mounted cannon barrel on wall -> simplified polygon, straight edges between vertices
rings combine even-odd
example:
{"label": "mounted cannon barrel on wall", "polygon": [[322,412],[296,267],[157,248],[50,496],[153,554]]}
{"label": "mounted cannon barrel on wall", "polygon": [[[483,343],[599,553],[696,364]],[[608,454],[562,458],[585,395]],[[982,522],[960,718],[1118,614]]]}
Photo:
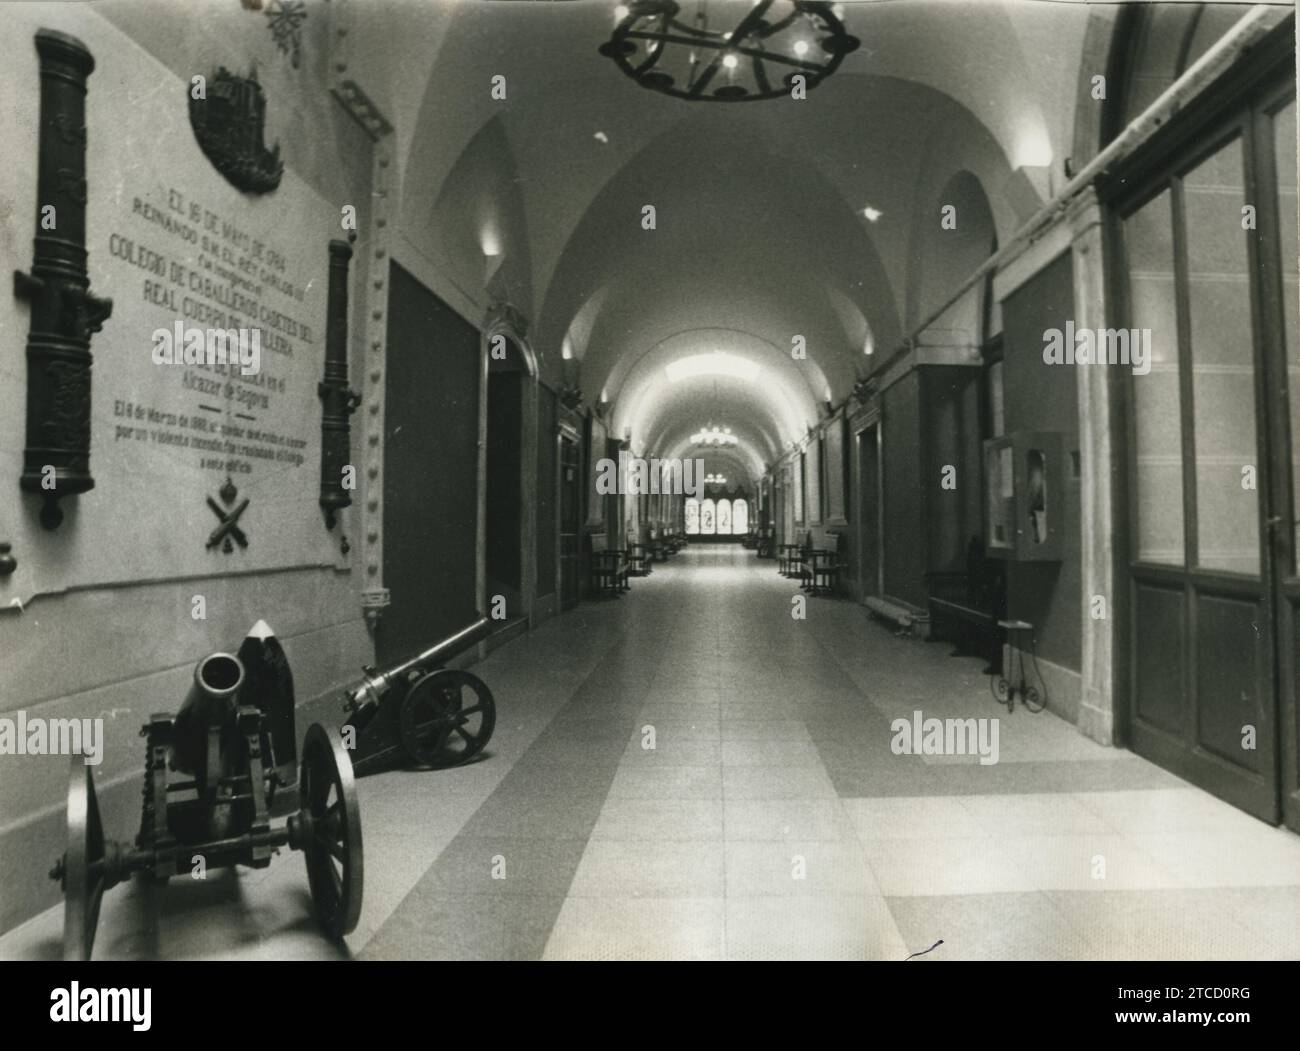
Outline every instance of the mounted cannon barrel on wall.
{"label": "mounted cannon barrel on wall", "polygon": [[319,503],[324,512],[327,528],[333,529],[337,512],[351,504],[350,490],[344,484],[344,473],[351,456],[350,417],[360,403],[360,396],[348,386],[348,347],[347,343],[349,263],[354,252],[346,241],[330,240],[326,343],[323,379],[318,385],[318,395],[322,402],[322,453]]}
{"label": "mounted cannon barrel on wall", "polygon": [[364,669],[364,679],[346,692],[345,709],[350,714],[342,735],[353,752],[353,765],[360,776],[404,754],[408,760],[424,767],[457,765],[475,758],[487,744],[495,725],[495,702],[490,690],[477,676],[460,669],[447,669],[443,665],[491,633],[491,620],[484,617],[442,640],[417,655],[386,670]]}
{"label": "mounted cannon barrel on wall", "polygon": [[239,650],[251,663],[226,653],[214,653],[197,662],[194,685],[176,717],[156,713],[140,731],[147,738],[141,824],[134,847],[104,838],[91,770],[81,755],[73,755],[68,801],[68,847],[50,872],[65,893],[64,957],[70,960],[91,958],[103,892],[140,871],[160,882],[192,870],[197,855],[206,869],[246,866],[263,869],[283,846],[304,852],[316,919],[327,937],[337,940],[354,929],[360,917],[363,888],[363,859],[360,818],[350,757],[337,733],[315,723],[307,730],[299,771],[299,806],[283,825],[273,826],[271,808],[277,788],[287,785],[282,772],[294,765],[293,747],[283,753],[284,741],[294,742],[292,680],[278,643],[264,622],[258,621]]}
{"label": "mounted cannon barrel on wall", "polygon": [[20,488],[44,498],[40,519],[45,528],[56,528],[64,518],[58,500],[90,490],[95,485],[89,466],[91,431],[91,369],[90,338],[112,314],[112,301],[90,295],[86,245],[86,82],[96,63],[79,39],[43,28],[35,34],[41,81],[34,259],[30,274],[14,272],[15,294],[32,304],[27,349],[26,445]]}

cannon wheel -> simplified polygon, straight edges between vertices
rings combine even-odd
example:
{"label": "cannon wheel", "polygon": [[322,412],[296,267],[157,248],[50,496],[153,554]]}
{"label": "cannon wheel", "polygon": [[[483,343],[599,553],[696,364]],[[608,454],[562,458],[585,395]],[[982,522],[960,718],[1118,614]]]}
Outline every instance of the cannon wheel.
{"label": "cannon wheel", "polygon": [[411,687],[403,701],[399,715],[402,742],[409,755],[424,766],[454,765],[468,761],[485,747],[492,734],[495,723],[495,704],[491,692],[483,681],[469,672],[456,669],[440,669],[423,676]]}
{"label": "cannon wheel", "polygon": [[311,837],[303,847],[311,893],[319,924],[329,937],[337,939],[352,931],[359,920],[363,890],[363,855],[359,809],[351,762],[339,735],[316,722],[307,731],[300,763],[300,806],[310,817]]}
{"label": "cannon wheel", "polygon": [[106,880],[104,863],[105,845],[98,805],[90,768],[80,754],[72,755],[67,810],[68,835],[67,849],[62,861],[62,879],[65,898],[64,923],[64,961],[83,961],[91,957]]}

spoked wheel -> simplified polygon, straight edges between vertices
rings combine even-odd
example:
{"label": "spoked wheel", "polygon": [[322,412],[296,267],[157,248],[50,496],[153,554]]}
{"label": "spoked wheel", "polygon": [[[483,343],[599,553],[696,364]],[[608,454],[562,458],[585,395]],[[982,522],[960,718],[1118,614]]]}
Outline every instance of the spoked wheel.
{"label": "spoked wheel", "polygon": [[51,876],[61,877],[65,898],[64,927],[64,961],[90,960],[92,952],[103,894],[107,886],[104,836],[90,768],[82,756],[73,754],[72,758],[67,811],[68,835],[66,852]]}
{"label": "spoked wheel", "polygon": [[363,855],[359,809],[351,763],[339,734],[315,723],[307,731],[300,763],[300,803],[302,810],[298,822],[305,858],[312,898],[320,926],[330,938],[337,939],[353,930],[360,917],[363,889]]}
{"label": "spoked wheel", "polygon": [[465,762],[480,752],[489,741],[495,725],[495,705],[490,689],[476,676],[461,669],[440,669],[422,677],[411,687],[403,701],[399,715],[402,742],[409,755],[424,766],[453,765]]}
{"label": "spoked wheel", "polygon": [[990,688],[993,695],[999,704],[1007,707],[1011,707],[1010,683],[1001,675],[994,675],[990,677]]}

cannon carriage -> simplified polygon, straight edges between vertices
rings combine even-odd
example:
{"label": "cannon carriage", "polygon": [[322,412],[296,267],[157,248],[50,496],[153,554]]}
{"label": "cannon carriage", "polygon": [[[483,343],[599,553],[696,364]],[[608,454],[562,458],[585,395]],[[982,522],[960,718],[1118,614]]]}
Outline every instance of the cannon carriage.
{"label": "cannon carriage", "polygon": [[[212,653],[196,664],[193,686],[176,715],[154,714],[140,731],[146,741],[140,829],[133,845],[105,838],[91,772],[81,755],[73,755],[67,807],[68,846],[49,873],[65,891],[64,956],[71,961],[91,958],[103,893],[138,873],[159,883],[196,871],[239,866],[263,869],[282,848],[303,852],[316,919],[325,935],[335,940],[353,931],[359,919],[363,892],[363,852],[355,776],[403,756],[420,767],[457,765],[480,755],[495,727],[495,702],[489,689],[476,675],[444,665],[490,633],[490,620],[481,619],[385,672],[368,667],[361,682],[346,692],[347,721],[340,732],[312,723],[297,755],[292,675],[280,645],[263,621],[254,626],[236,654]],[[297,785],[296,807],[284,797]]]}
{"label": "cannon carriage", "polygon": [[486,683],[468,671],[445,667],[446,663],[486,637],[491,631],[491,620],[482,617],[418,654],[384,671],[365,667],[362,681],[346,691],[345,708],[348,718],[341,732],[352,753],[354,769],[359,776],[403,759],[421,767],[444,767],[467,763],[481,754],[495,728],[495,701]]}
{"label": "cannon carriage", "polygon": [[[68,846],[49,874],[61,883],[65,895],[64,956],[68,960],[90,959],[103,892],[139,873],[162,883],[202,865],[201,871],[240,865],[263,869],[284,846],[304,854],[314,910],[322,931],[333,940],[353,931],[360,916],[363,888],[363,860],[360,818],[351,761],[338,733],[317,723],[307,730],[300,759],[296,754],[292,679],[281,647],[263,622],[257,623],[236,655],[215,652],[196,664],[193,687],[177,715],[154,714],[141,730],[146,743],[141,825],[133,846],[105,839],[91,773],[81,756],[73,756],[68,799]],[[277,797],[297,782],[297,807],[279,824]]]}

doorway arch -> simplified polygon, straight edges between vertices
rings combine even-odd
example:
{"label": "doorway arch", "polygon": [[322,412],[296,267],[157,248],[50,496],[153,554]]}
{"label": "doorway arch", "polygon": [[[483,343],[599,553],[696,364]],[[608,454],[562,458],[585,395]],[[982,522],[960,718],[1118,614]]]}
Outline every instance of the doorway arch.
{"label": "doorway arch", "polygon": [[477,578],[481,610],[501,626],[522,621],[533,627],[537,590],[538,374],[537,358],[526,335],[526,322],[509,305],[493,304],[482,326],[481,359]]}

